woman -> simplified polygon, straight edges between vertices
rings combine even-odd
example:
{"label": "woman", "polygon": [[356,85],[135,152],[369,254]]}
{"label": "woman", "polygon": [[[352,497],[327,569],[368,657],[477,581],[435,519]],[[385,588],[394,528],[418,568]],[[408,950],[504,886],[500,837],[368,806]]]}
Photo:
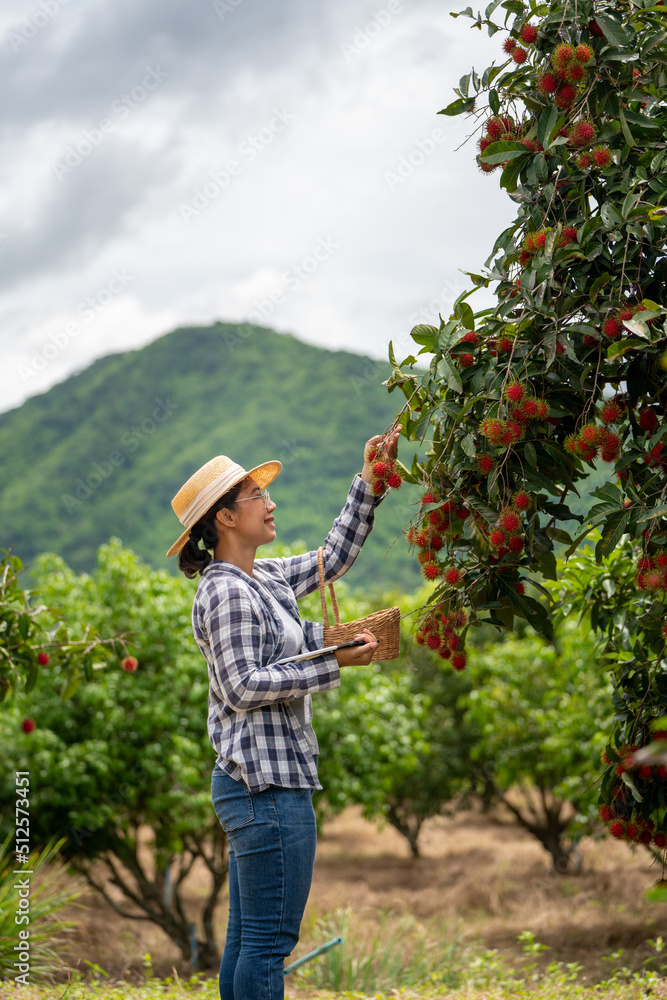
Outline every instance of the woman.
{"label": "woman", "polygon": [[[369,630],[359,634],[364,644],[293,664],[288,657],[324,646],[322,624],[301,621],[296,601],[318,589],[317,551],[286,558],[255,560],[257,548],[275,540],[274,504],[266,489],[282,468],[279,462],[267,462],[247,472],[222,455],[195,472],[171,503],[186,529],[167,554],[179,553],[179,567],[188,577],[201,576],[193,607],[194,636],[207,661],[210,681],[208,731],[217,759],[212,775],[212,802],[229,842],[229,921],[219,980],[221,1000],[277,1000],[284,996],[284,959],[295,946],[312,879],[316,837],[312,792],[321,788],[317,774],[318,745],[312,726],[311,693],[340,686],[340,667],[369,663],[378,644]],[[352,565],[373,525],[374,509],[382,498],[372,495],[369,450],[381,449],[389,459],[397,456],[398,426],[386,436],[375,436],[365,445],[363,471],[354,479],[344,507],[324,542],[325,579],[328,583],[342,576]]]}

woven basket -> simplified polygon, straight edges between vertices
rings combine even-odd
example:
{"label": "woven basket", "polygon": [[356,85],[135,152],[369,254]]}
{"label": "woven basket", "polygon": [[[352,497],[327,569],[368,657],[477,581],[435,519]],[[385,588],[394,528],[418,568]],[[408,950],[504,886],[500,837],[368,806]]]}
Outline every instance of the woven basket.
{"label": "woven basket", "polygon": [[333,584],[328,584],[335,623],[330,624],[325,595],[323,548],[319,547],[318,552],[319,585],[324,625],[324,644],[327,646],[352,640],[357,634],[365,629],[370,630],[379,642],[372,658],[373,661],[382,661],[396,658],[399,654],[400,624],[400,609],[396,607],[376,611],[356,621],[341,623],[339,610]]}

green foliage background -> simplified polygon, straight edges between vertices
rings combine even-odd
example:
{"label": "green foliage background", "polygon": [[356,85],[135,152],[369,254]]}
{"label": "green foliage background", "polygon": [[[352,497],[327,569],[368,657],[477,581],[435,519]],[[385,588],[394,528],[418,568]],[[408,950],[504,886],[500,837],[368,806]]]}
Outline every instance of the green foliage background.
{"label": "green foliage background", "polygon": [[[184,481],[215,454],[227,454],[248,468],[272,457],[282,461],[283,469],[271,491],[277,503],[278,538],[282,543],[303,540],[308,548],[318,545],[342,506],[353,475],[361,468],[364,441],[393,422],[396,407],[380,384],[390,373],[389,365],[352,353],[327,351],[255,326],[218,323],[206,328],[180,328],[141,349],[107,357],[12,411],[0,415],[0,465],[4,472],[0,486],[0,547],[10,547],[28,566],[40,551],[57,551],[74,570],[92,570],[99,545],[115,535],[155,567],[177,568],[164,555],[181,530],[169,502]],[[386,552],[411,514],[409,487],[387,498],[377,524],[354,569],[354,583],[386,588],[388,580],[406,590],[414,587],[419,571],[401,544]],[[99,483],[83,501],[80,485],[97,472]]]}

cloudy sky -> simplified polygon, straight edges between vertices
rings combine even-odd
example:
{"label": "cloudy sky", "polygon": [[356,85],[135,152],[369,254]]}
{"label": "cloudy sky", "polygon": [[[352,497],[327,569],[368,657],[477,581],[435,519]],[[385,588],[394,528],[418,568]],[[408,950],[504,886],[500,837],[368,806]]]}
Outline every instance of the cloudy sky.
{"label": "cloudy sky", "polygon": [[88,0],[4,0],[0,12],[0,76],[5,91],[0,139],[0,350],[2,354],[1,410],[12,408],[105,354],[139,347],[179,325],[250,319],[333,349],[347,349],[385,358],[389,338],[408,354],[410,326],[447,311],[466,280],[459,269],[480,270],[497,234],[515,214],[494,178],[478,174],[472,142],[456,152],[468,129],[464,119],[439,116],[461,74],[500,58],[501,41],[470,29],[470,21],[448,16],[462,5],[451,0]]}

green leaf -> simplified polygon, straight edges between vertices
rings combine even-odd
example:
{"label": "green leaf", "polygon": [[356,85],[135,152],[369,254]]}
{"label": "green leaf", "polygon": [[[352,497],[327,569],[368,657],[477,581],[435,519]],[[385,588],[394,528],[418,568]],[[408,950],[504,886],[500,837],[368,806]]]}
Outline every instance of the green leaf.
{"label": "green leaf", "polygon": [[471,98],[461,98],[453,102],[445,108],[438,112],[438,114],[453,116],[469,112],[473,109],[475,102],[475,97]]}
{"label": "green leaf", "polygon": [[625,353],[628,350],[641,349],[645,349],[646,345],[643,341],[627,340],[625,341],[615,341],[607,348],[607,357],[611,359]]}
{"label": "green leaf", "polygon": [[459,373],[448,354],[445,354],[438,363],[437,368],[437,375],[444,380],[450,389],[455,392],[461,392],[463,388]]}
{"label": "green leaf", "polygon": [[595,553],[595,557],[598,564],[613,551],[621,537],[624,533],[630,519],[630,510],[620,509],[612,512],[605,522],[600,538],[596,546]]}
{"label": "green leaf", "polygon": [[610,15],[596,12],[595,19],[602,30],[609,44],[614,47],[620,47],[630,45],[630,38],[621,23]]}
{"label": "green leaf", "polygon": [[439,330],[433,326],[425,324],[420,324],[411,329],[411,337],[418,345],[430,347],[434,350],[436,340],[439,334]]}
{"label": "green leaf", "polygon": [[594,300],[600,290],[605,285],[612,279],[612,275],[607,272],[603,272],[594,282],[590,290],[590,298]]}
{"label": "green leaf", "polygon": [[537,132],[537,140],[543,147],[548,148],[550,138],[557,128],[559,117],[558,109],[553,105],[543,112],[538,119]]}
{"label": "green leaf", "polygon": [[657,518],[662,517],[667,517],[667,505],[661,505],[651,510],[649,513],[639,518],[638,523],[640,523]]}
{"label": "green leaf", "polygon": [[485,149],[481,156],[482,161],[489,164],[500,164],[513,159],[530,155],[529,151],[523,143],[512,140],[501,140],[492,143]]}
{"label": "green leaf", "polygon": [[462,449],[468,457],[473,458],[476,456],[476,451],[474,443],[474,435],[470,433],[462,437],[461,444]]}
{"label": "green leaf", "polygon": [[636,142],[629,128],[623,109],[622,104],[619,103],[619,118],[624,136],[629,146],[634,147]]}
{"label": "green leaf", "polygon": [[538,463],[536,450],[534,446],[531,442],[527,442],[524,448],[524,452],[526,459],[533,468],[537,468]]}
{"label": "green leaf", "polygon": [[489,105],[491,110],[494,115],[498,114],[500,110],[500,102],[498,92],[494,89],[489,90]]}
{"label": "green leaf", "polygon": [[62,689],[60,696],[62,700],[67,700],[75,693],[81,682],[82,678],[81,672],[77,669],[70,675]]}
{"label": "green leaf", "polygon": [[525,162],[522,158],[517,158],[510,161],[504,169],[501,176],[500,183],[500,187],[506,189],[510,194],[516,191],[520,174],[524,166]]}
{"label": "green leaf", "polygon": [[630,790],[635,801],[642,802],[642,797],[637,789],[633,779],[626,770],[620,775],[623,782]]}
{"label": "green leaf", "polygon": [[18,628],[20,636],[25,640],[28,636],[30,629],[30,617],[26,614],[21,614],[18,619]]}
{"label": "green leaf", "polygon": [[606,229],[610,230],[615,228],[622,224],[623,219],[610,202],[606,201],[602,206],[600,212],[601,217]]}

